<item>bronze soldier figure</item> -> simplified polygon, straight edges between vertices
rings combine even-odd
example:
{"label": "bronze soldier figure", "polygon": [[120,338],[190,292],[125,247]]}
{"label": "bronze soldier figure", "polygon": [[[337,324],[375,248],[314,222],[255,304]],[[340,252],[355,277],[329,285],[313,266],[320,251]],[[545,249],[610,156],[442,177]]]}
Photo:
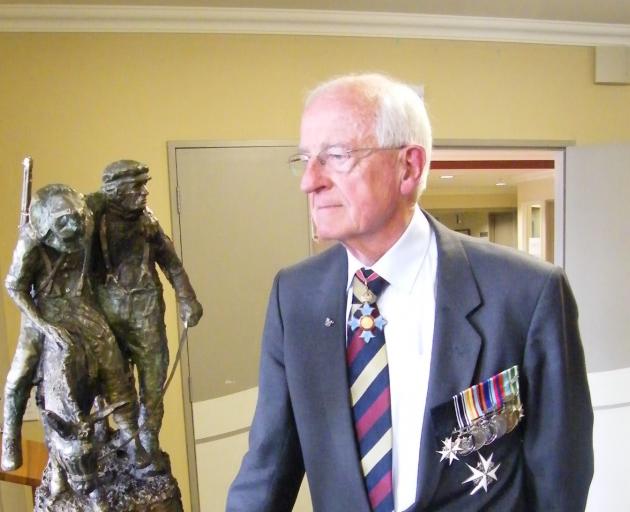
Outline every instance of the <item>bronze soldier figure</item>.
{"label": "bronze soldier figure", "polygon": [[169,358],[164,319],[163,289],[156,269],[157,263],[175,290],[181,319],[189,326],[196,326],[203,313],[187,275],[170,239],[163,231],[158,221],[146,206],[148,167],[134,160],[120,160],[108,165],[103,172],[101,191],[88,196],[88,203],[94,212],[97,246],[94,252],[94,271],[96,291],[100,306],[124,353],[137,369],[139,384],[140,414],[140,437],[145,448],[152,457],[159,454],[159,436],[163,415],[162,389],[166,378]]}
{"label": "bronze soldier figure", "polygon": [[[55,344],[64,347],[80,344],[90,360],[90,371],[94,373],[100,388],[99,392],[109,404],[125,403],[113,415],[124,439],[132,439],[127,448],[131,460],[138,469],[149,464],[147,455],[139,441],[133,438],[137,433],[138,406],[132,382],[128,378],[123,357],[113,334],[103,317],[94,306],[88,275],[90,260],[90,249],[94,227],[92,214],[87,208],[83,196],[65,185],[48,185],[38,191],[30,209],[30,221],[21,228],[12,263],[5,284],[9,294],[23,314],[22,328],[5,387],[4,424],[2,466],[5,470],[17,469],[22,463],[20,441],[22,420],[29,393],[34,381],[43,378],[36,374],[44,344]],[[68,400],[67,409],[72,409],[70,402],[82,397],[60,397],[61,408],[64,400]],[[42,409],[46,404],[37,403]]]}

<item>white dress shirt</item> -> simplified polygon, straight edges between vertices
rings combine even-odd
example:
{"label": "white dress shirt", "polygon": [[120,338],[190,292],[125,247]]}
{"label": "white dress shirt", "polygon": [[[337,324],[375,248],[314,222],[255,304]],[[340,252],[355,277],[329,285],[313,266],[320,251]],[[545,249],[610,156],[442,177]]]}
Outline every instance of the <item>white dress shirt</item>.
{"label": "white dress shirt", "polygon": [[[437,250],[435,235],[422,211],[416,206],[412,220],[401,237],[371,268],[389,283],[377,301],[380,313],[388,321],[384,329],[389,369],[393,436],[393,483],[395,512],[401,512],[416,502],[420,441],[428,384],[435,315],[435,286],[437,267]],[[351,284],[355,272],[364,265],[348,252],[348,297],[346,317],[348,317],[352,300]]]}

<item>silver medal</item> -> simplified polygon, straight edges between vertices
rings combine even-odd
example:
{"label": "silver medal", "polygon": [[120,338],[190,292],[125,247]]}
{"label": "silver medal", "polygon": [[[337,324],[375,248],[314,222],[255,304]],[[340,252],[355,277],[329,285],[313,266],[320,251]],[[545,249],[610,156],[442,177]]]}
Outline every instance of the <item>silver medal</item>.
{"label": "silver medal", "polygon": [[520,410],[511,406],[506,412],[505,418],[507,425],[507,433],[511,432],[518,424],[520,421]]}
{"label": "silver medal", "polygon": [[463,434],[459,436],[460,441],[460,455],[463,456],[469,455],[475,448],[472,436],[469,434]]}
{"label": "silver medal", "polygon": [[436,452],[441,454],[440,462],[447,459],[448,459],[449,467],[454,460],[459,460],[458,455],[461,451],[461,446],[460,448],[461,440],[457,437],[454,441],[451,437],[447,437],[442,441],[443,445],[442,450]]}
{"label": "silver medal", "polygon": [[478,450],[484,446],[487,442],[490,436],[490,432],[480,424],[472,425],[471,432],[472,438],[475,450]]}
{"label": "silver medal", "polygon": [[507,422],[503,415],[499,414],[496,414],[491,417],[489,421],[493,428],[496,435],[496,439],[502,437],[507,431]]}
{"label": "silver medal", "polygon": [[488,486],[494,481],[498,480],[496,473],[501,464],[496,464],[492,461],[493,455],[492,453],[486,460],[479,452],[478,454],[480,459],[475,468],[467,464],[466,464],[473,474],[461,484],[472,482],[476,485],[470,493],[472,495],[482,488],[486,493],[488,489]]}

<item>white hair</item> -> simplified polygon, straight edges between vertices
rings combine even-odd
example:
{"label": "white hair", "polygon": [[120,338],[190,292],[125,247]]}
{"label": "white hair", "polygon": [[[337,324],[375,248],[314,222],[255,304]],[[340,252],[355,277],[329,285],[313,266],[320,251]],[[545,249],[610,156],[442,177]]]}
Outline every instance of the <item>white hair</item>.
{"label": "white hair", "polygon": [[373,73],[347,75],[331,79],[315,87],[308,95],[305,103],[306,107],[318,97],[322,95],[344,89],[349,90],[360,95],[369,102],[375,104],[375,118],[374,129],[377,142],[381,147],[395,147],[409,145],[418,145],[423,147],[426,155],[426,160],[423,170],[418,193],[424,191],[428,177],[432,150],[432,130],[423,98],[411,86],[393,79],[385,75]]}

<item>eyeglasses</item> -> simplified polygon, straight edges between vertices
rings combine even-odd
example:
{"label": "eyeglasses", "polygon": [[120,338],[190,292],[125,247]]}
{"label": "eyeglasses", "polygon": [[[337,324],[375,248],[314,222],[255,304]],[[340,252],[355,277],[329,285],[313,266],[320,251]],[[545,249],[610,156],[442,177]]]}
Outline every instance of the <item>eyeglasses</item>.
{"label": "eyeglasses", "polygon": [[333,146],[325,149],[315,155],[310,155],[302,153],[298,153],[289,157],[288,164],[291,171],[297,178],[303,175],[310,161],[315,158],[324,169],[338,173],[349,173],[361,159],[365,158],[375,152],[389,150],[399,150],[405,146],[389,147],[374,147],[356,148],[350,149],[337,146]]}

